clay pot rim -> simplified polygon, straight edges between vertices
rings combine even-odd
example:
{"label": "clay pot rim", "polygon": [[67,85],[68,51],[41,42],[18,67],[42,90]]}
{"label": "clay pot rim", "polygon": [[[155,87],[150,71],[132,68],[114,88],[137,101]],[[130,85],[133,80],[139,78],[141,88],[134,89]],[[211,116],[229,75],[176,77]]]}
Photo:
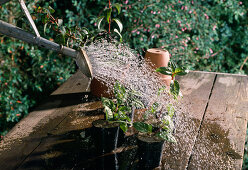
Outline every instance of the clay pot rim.
{"label": "clay pot rim", "polygon": [[[168,52],[170,51],[160,48],[151,48],[147,50],[147,52],[152,53],[153,51],[152,52],[149,50],[155,50],[155,52],[159,52],[163,51],[164,52]],[[156,51],[156,50],[160,50],[160,51]]]}

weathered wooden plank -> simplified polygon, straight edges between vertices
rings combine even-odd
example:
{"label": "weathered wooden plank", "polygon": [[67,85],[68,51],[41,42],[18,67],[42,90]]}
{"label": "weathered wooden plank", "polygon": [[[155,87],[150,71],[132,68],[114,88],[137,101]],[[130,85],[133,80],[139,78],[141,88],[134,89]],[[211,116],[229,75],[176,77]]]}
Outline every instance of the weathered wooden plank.
{"label": "weathered wooden plank", "polygon": [[[180,122],[177,125],[176,135],[178,139],[178,143],[175,147],[171,148],[172,144],[169,144],[170,147],[165,149],[165,155],[163,159],[163,166],[167,168],[179,168],[186,167],[188,162],[189,158],[202,117],[209,98],[210,92],[215,76],[211,74],[190,73],[189,75],[180,80],[182,87],[184,95],[185,105],[189,105],[191,106],[189,114],[188,112],[180,118]],[[74,131],[82,130],[91,126],[91,122],[95,119],[99,119],[99,116],[95,115],[85,115],[85,112],[95,110],[101,106],[98,102],[93,102],[89,103],[82,104],[75,108],[60,124],[54,130],[50,132],[51,136],[51,139],[48,138],[42,142],[38,148],[32,153],[26,161],[22,164],[21,169],[25,169],[28,167],[33,168],[38,167],[42,167],[44,160],[40,160],[48,153],[55,153],[52,155],[56,156],[57,151],[53,149],[56,142],[56,138],[59,142],[61,139],[57,138],[58,137]],[[31,164],[36,161],[40,161],[40,165],[33,165]],[[38,153],[42,153],[40,157],[36,157],[40,154]],[[181,148],[179,151],[175,148]]]}
{"label": "weathered wooden plank", "polygon": [[89,78],[82,73],[81,71],[78,71],[72,76],[56,90],[51,94],[54,95],[61,94],[78,93],[85,92],[89,92],[89,87],[88,89],[89,83]]}
{"label": "weathered wooden plank", "polygon": [[[225,87],[215,88],[211,97],[211,101],[217,109],[222,110],[222,104],[228,103],[227,112],[234,116],[226,117],[221,116],[213,117],[208,117],[210,102],[206,113],[206,108],[208,104],[210,94],[216,75],[211,73],[192,72],[179,80],[181,84],[184,97],[184,105],[189,106],[189,110],[185,111],[183,115],[178,115],[175,133],[178,143],[174,144],[168,143],[165,145],[162,163],[162,169],[186,169],[190,158],[189,170],[198,168],[205,169],[207,162],[210,169],[211,162],[205,161],[201,161],[206,158],[201,156],[196,156],[198,149],[195,149],[190,159],[191,153],[196,140],[196,146],[202,149],[200,140],[201,132],[198,139],[196,139],[200,126],[203,128],[208,125],[211,131],[210,140],[215,142],[214,146],[208,145],[214,148],[219,145],[222,148],[221,142],[229,146],[225,153],[232,158],[238,158],[242,154],[244,145],[237,141],[243,140],[246,133],[244,125],[247,120],[247,95],[247,78],[243,76],[239,76],[223,75],[219,76],[216,82],[220,81],[219,86],[225,85]],[[9,149],[5,148],[4,142],[0,144],[0,167],[4,169],[13,169],[19,166],[25,158],[29,155],[20,168],[26,169],[30,165],[30,169],[39,168],[43,166],[36,166],[37,161],[41,158],[47,158],[56,157],[62,153],[56,152],[49,154],[46,149],[48,148],[52,149],[56,146],[62,146],[74,141],[73,137],[69,140],[64,140],[63,135],[68,133],[72,135],[83,129],[90,127],[91,121],[99,118],[99,115],[84,114],[88,111],[101,107],[99,103],[87,103],[78,105],[81,101],[83,90],[87,88],[88,82],[83,75],[79,72],[72,77],[56,91],[51,96],[52,102],[47,102],[33,112],[29,116],[18,124],[5,139],[4,141],[10,142]],[[235,119],[235,124],[230,124],[228,131],[219,126],[219,123],[224,122],[225,119]],[[230,98],[230,101],[225,99],[223,103],[213,101],[215,91],[219,93],[216,96],[217,100],[223,97]],[[25,128],[29,129],[25,136],[11,140],[10,136],[20,135]],[[240,159],[234,159],[233,168],[240,168]],[[205,111],[205,121],[200,125]],[[235,140],[227,140],[226,136],[231,137]],[[204,123],[208,118],[211,123]],[[33,118],[36,122],[29,124]],[[220,152],[207,154],[211,157],[212,155]],[[202,163],[201,167],[195,165]],[[227,96],[230,92],[234,95]],[[231,127],[238,129],[236,132]],[[74,148],[76,154],[78,148]],[[39,163],[43,164],[45,159]],[[226,159],[219,159],[220,162]],[[227,81],[226,77],[231,77]],[[241,98],[243,102],[237,100]],[[241,113],[245,113],[245,118]],[[234,115],[236,112],[241,114]],[[69,164],[68,167],[74,167]]]}
{"label": "weathered wooden plank", "polygon": [[73,110],[69,114],[57,127],[50,131],[48,136],[43,139],[40,144],[32,153],[22,164],[18,169],[51,169],[55,168],[59,169],[63,167],[63,169],[72,169],[78,161],[79,157],[84,160],[83,154],[86,157],[90,155],[89,152],[91,151],[85,151],[81,148],[82,142],[82,138],[80,138],[80,134],[84,129],[88,130],[92,125],[92,121],[104,118],[103,114],[96,110],[102,108],[101,102],[88,102],[75,106]]}
{"label": "weathered wooden plank", "polygon": [[[70,78],[57,90],[53,94],[49,99],[49,101],[46,101],[38,107],[20,122],[6,135],[4,139],[0,144],[0,169],[13,169],[17,168],[20,164],[41,142],[41,138],[47,136],[47,133],[56,127],[71,111],[74,108],[75,104],[82,102],[82,95],[75,92],[85,92],[87,87],[88,81],[82,73],[78,72]],[[66,95],[71,92],[73,94]]]}
{"label": "weathered wooden plank", "polygon": [[238,77],[247,77],[247,75],[235,74],[231,73],[227,73],[215,72],[201,71],[189,71],[191,72],[205,74],[207,73],[208,74],[223,75],[233,76]]}
{"label": "weathered wooden plank", "polygon": [[182,88],[182,92],[184,96],[183,101],[183,106],[189,107],[188,112],[186,109],[183,115],[177,115],[177,119],[175,123],[176,124],[175,131],[175,136],[177,140],[177,144],[167,143],[165,144],[162,161],[162,169],[186,169],[196,138],[204,112],[208,102],[211,89],[215,78],[215,74],[203,73],[192,72],[186,76],[185,76],[180,79],[180,83]]}
{"label": "weathered wooden plank", "polygon": [[242,77],[227,75],[218,75],[212,93],[199,134],[199,136],[194,147],[191,158],[189,164],[188,169],[241,169],[242,164],[246,131],[247,122],[248,106],[248,77]]}

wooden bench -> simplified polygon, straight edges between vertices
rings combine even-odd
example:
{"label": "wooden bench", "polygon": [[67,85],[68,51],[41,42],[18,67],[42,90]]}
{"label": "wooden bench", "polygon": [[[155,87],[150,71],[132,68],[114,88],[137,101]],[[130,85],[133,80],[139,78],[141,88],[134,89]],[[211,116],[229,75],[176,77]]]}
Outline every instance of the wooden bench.
{"label": "wooden bench", "polygon": [[[184,97],[184,105],[188,106],[189,110],[186,110],[184,114],[180,115],[181,123],[176,125],[175,135],[177,140],[177,144],[166,143],[164,147],[161,169],[241,169],[242,165],[247,124],[248,104],[248,77],[244,76],[228,74],[201,72],[190,72],[188,75],[179,79]],[[2,170],[9,169],[76,169],[88,161],[89,164],[97,160],[86,154],[85,150],[86,144],[81,142],[87,135],[87,129],[91,127],[91,122],[104,116],[94,111],[101,107],[100,102],[94,102],[94,99],[87,90],[88,80],[82,73],[77,72],[60,87],[46,100],[12,129],[0,144],[0,166]],[[120,152],[126,150],[122,148]]]}

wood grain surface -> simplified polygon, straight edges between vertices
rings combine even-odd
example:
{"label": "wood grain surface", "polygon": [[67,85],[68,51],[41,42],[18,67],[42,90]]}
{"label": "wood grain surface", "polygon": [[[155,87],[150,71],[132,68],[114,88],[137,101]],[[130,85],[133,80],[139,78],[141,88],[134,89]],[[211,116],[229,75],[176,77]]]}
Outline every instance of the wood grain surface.
{"label": "wood grain surface", "polygon": [[248,111],[248,77],[243,77],[227,75],[217,75],[216,81],[214,85],[202,124],[192,154],[189,164],[188,169],[241,169],[243,158],[245,136],[246,136],[247,117]]}
{"label": "wood grain surface", "polygon": [[[190,72],[189,74],[179,79],[184,97],[182,104],[184,111],[182,115],[177,115],[176,122],[175,136],[177,140],[176,144],[166,142],[164,148],[161,169],[241,169],[244,149],[247,122],[248,108],[248,80],[247,76],[201,72]],[[82,130],[90,127],[93,120],[101,118],[102,115],[91,112],[102,107],[100,103],[90,98],[82,99],[82,96],[91,96],[89,92],[88,85],[89,79],[80,72],[77,72],[55,91],[53,92],[51,96],[25,118],[21,121],[7,134],[5,138],[0,144],[0,169],[41,169],[45,162],[43,158],[50,158],[55,155],[55,157],[62,154],[63,146],[78,141],[73,139],[75,134],[79,134]],[[73,154],[79,152],[78,148],[73,148]],[[54,148],[59,149],[58,152],[49,152]],[[42,160],[40,166],[38,166],[37,161]],[[68,167],[73,167],[76,165],[68,165]],[[63,149],[68,151],[66,147]]]}

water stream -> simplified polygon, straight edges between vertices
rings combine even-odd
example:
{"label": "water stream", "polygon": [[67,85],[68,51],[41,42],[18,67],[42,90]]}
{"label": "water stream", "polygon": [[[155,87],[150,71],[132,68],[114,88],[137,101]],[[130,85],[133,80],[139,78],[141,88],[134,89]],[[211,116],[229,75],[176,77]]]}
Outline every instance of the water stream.
{"label": "water stream", "polygon": [[106,83],[108,87],[113,88],[113,84],[117,81],[121,82],[125,87],[136,91],[141,94],[141,98],[147,107],[156,101],[159,102],[161,108],[165,108],[170,103],[176,104],[172,98],[167,91],[160,96],[157,95],[159,88],[166,85],[161,80],[158,74],[154,72],[154,71],[149,64],[140,60],[137,56],[135,52],[126,46],[121,44],[117,45],[108,42],[103,40],[99,43],[95,43],[90,45],[86,47],[86,50],[93,68],[93,74],[95,78]]}

